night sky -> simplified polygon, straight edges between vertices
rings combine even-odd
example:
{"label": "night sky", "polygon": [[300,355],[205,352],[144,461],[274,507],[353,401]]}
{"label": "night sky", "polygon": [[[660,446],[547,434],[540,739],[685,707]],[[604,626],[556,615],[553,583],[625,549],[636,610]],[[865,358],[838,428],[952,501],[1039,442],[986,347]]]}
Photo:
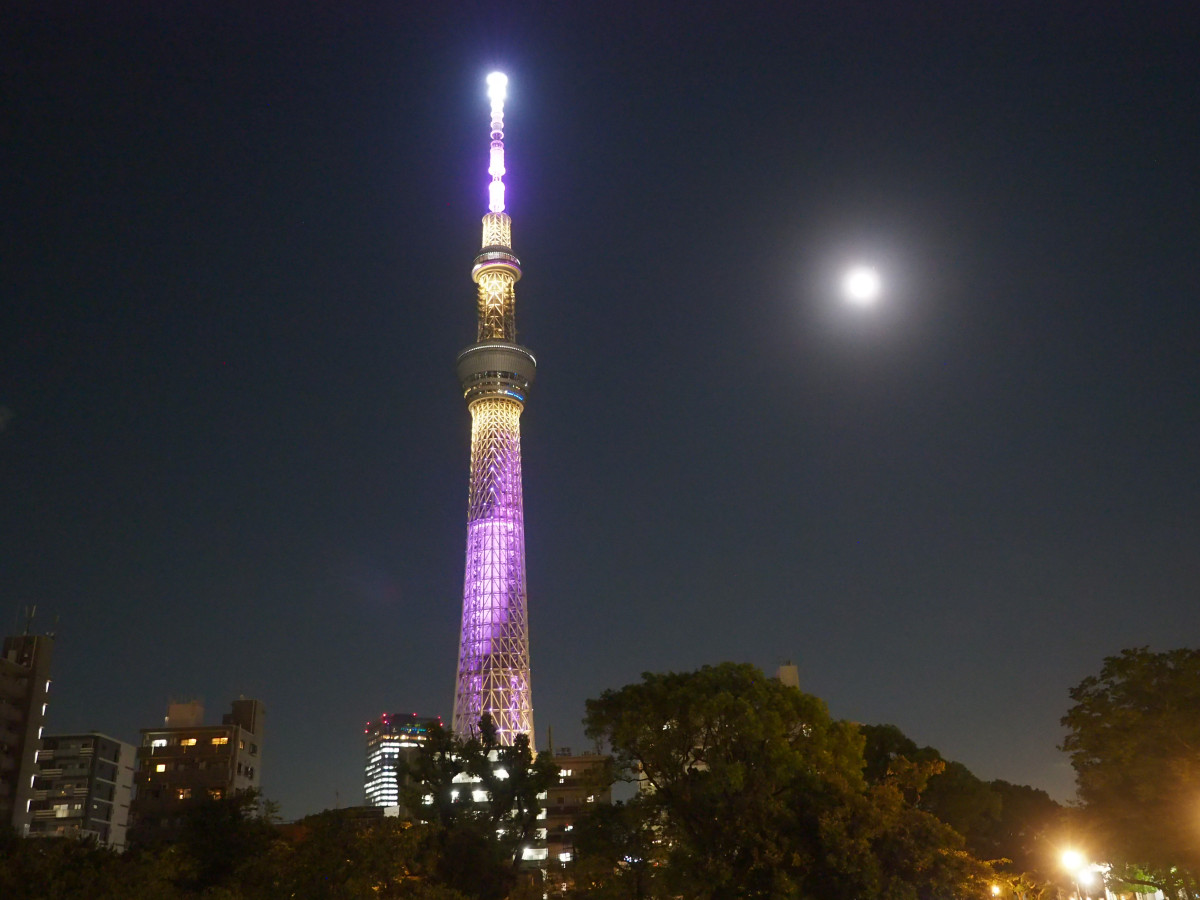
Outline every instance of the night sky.
{"label": "night sky", "polygon": [[[508,206],[525,277],[518,286],[517,327],[540,363],[522,430],[536,741],[583,748],[584,699],[658,671],[736,660],[773,671],[788,658],[837,717],[896,726],[977,772],[1073,796],[1072,773],[1058,745],[1068,689],[1125,646],[1195,646],[1200,628],[1200,310],[1200,36],[1192,4],[839,3],[646,6],[556,2],[524,10],[353,2],[8,4],[0,15],[0,421],[0,624],[7,633],[27,603],[58,633],[48,731],[98,729],[130,742],[164,716],[168,699],[202,698],[214,722],[240,692],[268,706],[262,786],[288,818],[362,800],[363,723],[385,711],[450,717],[462,592],[469,421],[452,363],[475,334],[472,265],[486,208],[487,72],[507,71]],[[843,267],[859,259],[877,266],[885,291],[874,308],[849,307],[837,291]]]}

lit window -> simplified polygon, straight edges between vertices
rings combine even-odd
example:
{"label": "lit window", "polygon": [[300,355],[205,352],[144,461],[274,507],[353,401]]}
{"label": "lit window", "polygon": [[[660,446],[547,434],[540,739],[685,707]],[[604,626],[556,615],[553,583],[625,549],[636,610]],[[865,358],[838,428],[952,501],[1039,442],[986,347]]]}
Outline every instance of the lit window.
{"label": "lit window", "polygon": [[166,771],[166,765],[161,763],[156,765],[156,771],[161,773]]}
{"label": "lit window", "polygon": [[181,746],[189,747],[197,745],[197,739],[193,737],[194,738],[185,738],[180,741]]}
{"label": "lit window", "polygon": [[180,800],[190,799],[192,794],[191,788],[178,788],[177,791],[177,798]]}
{"label": "lit window", "polygon": [[214,746],[227,745],[229,740],[228,736],[222,736],[218,737],[212,737],[211,742]]}
{"label": "lit window", "polygon": [[152,748],[165,747],[168,743],[166,739],[154,739],[151,743]]}

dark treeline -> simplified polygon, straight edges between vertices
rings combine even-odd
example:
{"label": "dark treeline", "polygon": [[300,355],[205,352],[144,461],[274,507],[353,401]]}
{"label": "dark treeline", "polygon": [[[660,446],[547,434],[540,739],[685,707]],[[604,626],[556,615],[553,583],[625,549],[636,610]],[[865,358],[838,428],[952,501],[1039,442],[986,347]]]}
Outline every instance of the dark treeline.
{"label": "dark treeline", "polygon": [[[1129,894],[1159,890],[1175,900],[1195,899],[1200,831],[1200,652],[1184,650],[1158,655],[1141,648],[1106,660],[1104,670],[1072,690],[1065,745],[1079,774],[1081,806],[1065,810],[1039,789],[983,779],[889,725],[861,725],[833,719],[820,699],[766,677],[750,665],[723,664],[688,673],[655,674],[587,702],[586,732],[613,755],[606,778],[637,784],[635,796],[624,802],[593,807],[576,823],[573,859],[542,874],[522,868],[520,849],[537,836],[541,794],[557,775],[549,754],[534,757],[525,741],[499,747],[485,719],[478,738],[466,741],[436,730],[410,773],[416,781],[404,796],[411,818],[377,818],[335,809],[283,826],[254,793],[198,802],[186,808],[182,829],[168,841],[115,853],[80,840],[0,836],[0,896],[10,900],[57,898],[225,898],[415,898],[427,900],[523,900],[548,894],[571,900],[653,900],[659,898],[798,900],[1063,900],[1081,888],[1060,863],[1063,847],[1077,847],[1104,877],[1092,890]],[[468,796],[486,794],[486,801],[460,801],[464,776],[474,779]]]}

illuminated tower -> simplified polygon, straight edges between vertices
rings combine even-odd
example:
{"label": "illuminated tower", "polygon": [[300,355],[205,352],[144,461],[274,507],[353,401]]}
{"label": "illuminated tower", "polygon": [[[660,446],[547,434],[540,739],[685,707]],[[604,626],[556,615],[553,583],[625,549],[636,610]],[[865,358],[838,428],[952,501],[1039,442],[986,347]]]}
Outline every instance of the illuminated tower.
{"label": "illuminated tower", "polygon": [[496,725],[499,743],[510,745],[518,734],[533,736],[527,609],[519,419],[537,363],[530,352],[515,342],[515,285],[521,276],[520,262],[512,252],[511,219],[504,211],[503,107],[507,78],[496,72],[487,78],[491,110],[489,212],[483,217],[482,248],[471,269],[478,296],[478,341],[457,356],[457,372],[472,419],[467,539],[462,619],[452,730],[463,737],[476,731],[482,715],[489,714]]}

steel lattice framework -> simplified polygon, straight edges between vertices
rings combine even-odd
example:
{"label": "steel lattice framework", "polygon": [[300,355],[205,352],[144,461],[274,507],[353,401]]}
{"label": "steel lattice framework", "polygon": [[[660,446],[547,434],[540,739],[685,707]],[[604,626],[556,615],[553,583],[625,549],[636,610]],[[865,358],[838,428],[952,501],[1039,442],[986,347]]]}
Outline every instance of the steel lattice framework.
{"label": "steel lattice framework", "polygon": [[505,76],[494,74],[487,79],[492,102],[489,201],[490,212],[483,218],[482,248],[471,273],[477,287],[478,321],[477,342],[458,355],[457,370],[472,419],[471,457],[463,607],[453,719],[453,731],[464,736],[476,733],[483,714],[492,716],[500,743],[510,744],[521,732],[533,736],[523,518],[520,417],[537,365],[531,353],[516,343],[515,316],[515,285],[521,276],[520,263],[512,252],[511,219],[504,211],[503,107]]}

